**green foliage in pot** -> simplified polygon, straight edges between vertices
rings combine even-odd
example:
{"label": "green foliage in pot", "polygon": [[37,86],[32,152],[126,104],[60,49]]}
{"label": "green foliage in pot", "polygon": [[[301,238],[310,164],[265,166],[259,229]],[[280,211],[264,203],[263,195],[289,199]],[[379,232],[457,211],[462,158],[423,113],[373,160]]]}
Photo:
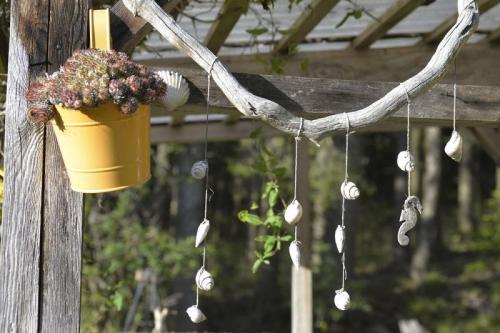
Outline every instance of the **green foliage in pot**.
{"label": "green foliage in pot", "polygon": [[28,113],[32,121],[45,123],[53,117],[55,105],[73,109],[78,109],[82,107],[95,107],[102,103],[110,101],[118,105],[122,114],[133,114],[137,109],[138,103],[149,105],[158,97],[166,94],[166,85],[161,78],[151,71],[144,65],[133,63],[125,53],[112,50],[106,51],[95,49],[84,49],[75,51],[58,72],[37,79],[30,84],[27,94],[28,106]]}

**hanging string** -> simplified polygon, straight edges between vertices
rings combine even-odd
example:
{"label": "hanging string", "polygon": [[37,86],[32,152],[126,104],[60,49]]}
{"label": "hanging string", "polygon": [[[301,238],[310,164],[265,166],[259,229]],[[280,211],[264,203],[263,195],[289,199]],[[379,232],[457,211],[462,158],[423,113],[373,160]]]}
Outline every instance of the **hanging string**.
{"label": "hanging string", "polygon": [[[350,121],[347,113],[344,113],[346,120],[345,155],[345,176],[344,183],[348,182],[348,161],[349,143],[350,125]],[[344,246],[341,259],[342,269],[342,291],[345,287],[345,282],[347,278],[347,273],[345,261],[345,246]],[[341,221],[341,225],[343,230],[345,227],[345,218],[346,204],[346,200],[342,194],[342,200]]]}
{"label": "hanging string", "polygon": [[457,130],[456,129],[456,105],[457,87],[457,79],[456,60],[454,63],[454,75],[453,94],[453,131]]}
{"label": "hanging string", "polygon": [[[410,114],[411,102],[409,94],[404,83],[400,83],[404,89],[406,94],[407,104],[407,151],[409,155],[410,153]],[[408,178],[408,182],[407,187],[408,185],[408,197],[411,196],[411,171],[407,171]]]}
{"label": "hanging string", "polygon": [[[294,170],[294,193],[293,200],[297,200],[297,193],[298,165],[298,147],[299,143],[301,140],[301,135],[303,127],[304,120],[302,117],[300,120],[300,125],[297,134],[295,138],[295,149]],[[297,241],[298,235],[298,225],[296,224],[294,228],[294,240]]]}
{"label": "hanging string", "polygon": [[[215,64],[219,59],[216,57],[212,63],[209,69],[207,76],[207,88],[206,111],[206,124],[205,128],[204,149],[204,160],[206,163],[207,168],[205,178],[205,187],[204,210],[204,219],[207,219],[209,197],[208,194],[209,190],[213,193],[209,186],[209,171],[210,169],[208,161],[208,139],[209,117],[210,97],[211,85],[211,81],[213,68]],[[201,269],[204,270],[206,265],[206,241],[204,241],[202,259],[202,265]],[[199,302],[199,288],[197,283],[196,285],[196,305],[198,308]]]}

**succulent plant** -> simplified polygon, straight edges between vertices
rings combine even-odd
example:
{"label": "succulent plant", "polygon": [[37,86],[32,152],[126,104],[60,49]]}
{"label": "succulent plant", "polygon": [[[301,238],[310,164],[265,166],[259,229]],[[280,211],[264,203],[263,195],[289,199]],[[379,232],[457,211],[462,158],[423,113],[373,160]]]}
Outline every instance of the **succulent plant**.
{"label": "succulent plant", "polygon": [[120,106],[120,111],[124,114],[132,114],[137,110],[138,104],[150,104],[158,97],[166,94],[166,84],[158,75],[150,71],[145,65],[133,63],[125,53],[114,51],[105,51],[97,49],[84,49],[75,51],[58,72],[38,78],[30,84],[26,97],[28,102],[28,114],[33,121],[45,123],[53,117],[55,105],[63,106],[67,108],[76,109],[83,107],[95,107],[100,103],[111,101]]}

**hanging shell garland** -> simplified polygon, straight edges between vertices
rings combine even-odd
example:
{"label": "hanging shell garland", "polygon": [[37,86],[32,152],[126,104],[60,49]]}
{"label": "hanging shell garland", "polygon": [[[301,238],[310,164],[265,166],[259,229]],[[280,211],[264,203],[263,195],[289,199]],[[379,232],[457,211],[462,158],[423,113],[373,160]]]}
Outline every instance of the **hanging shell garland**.
{"label": "hanging shell garland", "polygon": [[192,322],[197,324],[202,322],[207,319],[205,315],[203,313],[197,306],[198,305],[194,305],[190,307],[186,310],[186,312]]}
{"label": "hanging shell garland", "polygon": [[195,247],[198,247],[205,239],[208,233],[210,227],[210,223],[208,219],[204,219],[200,224],[198,227],[196,235],[195,243]]}
{"label": "hanging shell garland", "polygon": [[463,141],[461,136],[458,132],[454,130],[449,140],[445,146],[444,150],[447,155],[455,161],[457,162],[461,161],[463,150]]}
{"label": "hanging shell garland", "polygon": [[414,170],[415,169],[415,165],[414,158],[410,152],[408,151],[401,151],[398,155],[397,160],[397,164],[399,168],[403,171],[410,172]]}
{"label": "hanging shell garland", "polygon": [[171,111],[186,103],[189,97],[189,87],[187,82],[182,75],[176,72],[165,70],[161,71],[156,71],[157,75],[165,82],[167,86],[167,90],[166,94],[159,98],[159,102],[168,110],[166,111]]}
{"label": "hanging shell garland", "polygon": [[336,294],[334,298],[334,303],[335,305],[338,309],[343,311],[347,310],[350,306],[350,297],[347,291],[341,289],[336,291]]}
{"label": "hanging shell garland", "polygon": [[203,268],[205,267],[201,267],[198,271],[196,275],[195,281],[199,289],[206,291],[208,291],[212,289],[214,285],[214,281],[212,276],[208,271]]}
{"label": "hanging shell garland", "polygon": [[295,199],[288,205],[285,211],[284,216],[286,222],[293,225],[298,223],[300,220],[302,216],[303,211],[302,206],[299,202],[299,201]]}
{"label": "hanging shell garland", "polygon": [[335,241],[337,249],[339,253],[342,253],[344,248],[345,242],[345,227],[343,227],[340,225],[338,225],[335,232]]}
{"label": "hanging shell garland", "polygon": [[354,200],[358,198],[360,194],[360,192],[357,186],[354,182],[345,180],[342,184],[341,187],[341,193],[343,197],[347,200]]}
{"label": "hanging shell garland", "polygon": [[191,171],[191,173],[192,177],[199,180],[204,179],[207,174],[208,169],[208,165],[207,161],[203,160],[195,162],[192,166]]}
{"label": "hanging shell garland", "polygon": [[296,241],[292,241],[289,247],[289,252],[291,260],[296,269],[299,269],[300,265],[301,256],[300,249],[300,242]]}
{"label": "hanging shell garland", "polygon": [[400,222],[402,222],[399,228],[397,237],[399,245],[406,246],[409,244],[410,240],[406,233],[415,227],[417,223],[418,218],[418,214],[422,214],[423,208],[418,197],[414,196],[410,196],[405,200],[402,211],[400,217]]}

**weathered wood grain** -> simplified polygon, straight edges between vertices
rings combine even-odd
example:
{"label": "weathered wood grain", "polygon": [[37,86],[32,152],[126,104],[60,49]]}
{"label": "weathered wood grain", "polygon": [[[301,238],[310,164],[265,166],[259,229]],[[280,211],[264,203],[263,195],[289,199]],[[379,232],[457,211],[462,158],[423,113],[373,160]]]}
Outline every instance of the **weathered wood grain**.
{"label": "weathered wood grain", "polygon": [[[189,55],[195,62],[207,72],[211,72],[214,80],[234,106],[245,116],[264,121],[283,132],[292,135],[297,132],[302,123],[302,119],[296,116],[283,107],[273,101],[254,95],[244,88],[215,56],[195,38],[184,30],[152,0],[123,0],[125,5],[131,12],[144,18],[168,40],[173,46]],[[435,53],[424,69],[389,92],[383,97],[367,107],[349,114],[351,129],[364,128],[382,120],[398,110],[411,99],[427,91],[444,75],[448,67],[477,26],[479,18],[477,11],[477,0],[468,3],[466,8],[459,14],[457,22],[440,43]],[[345,115],[331,115],[323,118],[312,120],[304,120],[303,125],[303,136],[313,141],[319,140],[327,136],[337,133],[345,132],[346,128]]]}
{"label": "weathered wood grain", "polygon": [[[118,1],[111,9],[111,31],[114,49],[128,53],[132,53],[135,48],[153,28],[144,20],[138,17],[135,17],[124,5],[122,1]],[[175,11],[176,7],[181,6],[183,0],[158,0],[157,3],[167,12]]]}
{"label": "weathered wood grain", "polygon": [[398,0],[393,5],[388,8],[384,14],[371,24],[353,40],[352,45],[355,49],[366,49],[378,39],[385,35],[389,30],[409,15],[417,8],[422,5],[429,2],[429,0]]}
{"label": "weathered wood grain", "polygon": [[[83,194],[71,191],[69,181],[56,139],[51,126],[47,126],[45,141],[45,168],[44,203],[42,249],[42,294],[40,314],[40,332],[61,332],[74,333],[79,332],[80,322],[80,304],[82,231],[83,217]],[[48,57],[51,63],[47,72],[57,71],[73,51],[87,46],[88,27],[88,11],[90,7],[90,0],[50,0],[50,7],[51,13],[48,40]]]}
{"label": "weathered wood grain", "polygon": [[[44,127],[34,126],[26,119],[26,106],[25,93],[30,79],[44,71],[47,54],[48,0],[29,1],[25,0],[12,1],[10,34],[9,65],[5,127],[5,180],[2,225],[3,230],[0,248],[0,332],[37,332],[39,325],[39,286],[42,212]],[[37,63],[42,64],[30,66]]]}
{"label": "weathered wood grain", "polygon": [[[234,73],[235,77],[245,89],[254,94],[273,101],[297,115],[310,119],[315,119],[334,114],[340,114],[362,108],[377,101],[389,91],[397,87],[398,83],[380,82],[354,81],[266,75],[242,74]],[[457,115],[457,121],[460,126],[500,126],[500,86],[463,86],[458,86]],[[437,84],[428,93],[415,98],[412,102],[412,124],[430,124],[447,126],[451,123],[453,114],[452,110],[453,98],[451,85]],[[200,69],[180,68],[171,69],[179,72],[187,78],[190,85],[191,94],[187,104],[173,112],[177,114],[198,113],[205,114],[206,96],[206,73]],[[221,90],[217,87],[212,87],[210,99],[211,113],[223,113],[235,116],[239,113]],[[373,131],[386,122],[405,124],[406,118],[406,108],[394,112],[385,121],[369,126]],[[160,107],[156,105],[153,108],[153,115],[169,115]]]}
{"label": "weathered wood grain", "polygon": [[248,10],[249,0],[225,0],[218,15],[217,19],[211,26],[205,38],[205,44],[209,50],[210,50],[215,54],[217,54],[242,14]]}
{"label": "weathered wood grain", "polygon": [[332,9],[340,0],[312,0],[310,4],[306,7],[302,13],[291,26],[289,34],[284,35],[282,39],[276,45],[274,49],[274,53],[287,53],[303,41],[309,32],[311,32],[314,28]]}

